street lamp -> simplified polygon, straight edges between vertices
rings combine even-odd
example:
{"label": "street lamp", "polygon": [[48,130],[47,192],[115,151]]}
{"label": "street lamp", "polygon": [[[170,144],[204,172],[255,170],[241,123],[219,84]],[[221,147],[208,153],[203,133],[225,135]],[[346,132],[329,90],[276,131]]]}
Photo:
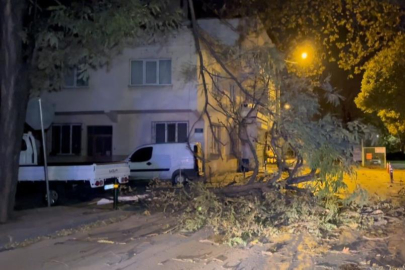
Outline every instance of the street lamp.
{"label": "street lamp", "polygon": [[291,108],[290,104],[286,103],[284,106],[285,109],[288,110]]}
{"label": "street lamp", "polygon": [[296,58],[297,60],[300,60],[302,61],[297,61],[283,60],[286,62],[291,64],[302,65],[308,64],[308,59],[310,55],[307,51],[305,51],[301,53],[299,58],[298,59],[297,58],[297,55]]}
{"label": "street lamp", "polygon": [[316,48],[313,42],[309,40],[305,41],[303,41],[291,48],[291,51],[287,54],[291,61],[292,60],[297,64],[303,66],[309,66],[313,64],[317,54]]}

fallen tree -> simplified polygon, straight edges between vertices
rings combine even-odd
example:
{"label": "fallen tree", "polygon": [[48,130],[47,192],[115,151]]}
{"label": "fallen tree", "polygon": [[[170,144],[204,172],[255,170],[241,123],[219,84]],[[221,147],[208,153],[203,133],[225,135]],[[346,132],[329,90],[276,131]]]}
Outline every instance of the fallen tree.
{"label": "fallen tree", "polygon": [[194,232],[205,227],[211,229],[215,236],[213,237],[219,243],[226,243],[232,245],[245,245],[253,241],[268,242],[276,235],[282,233],[299,233],[303,231],[308,232],[319,239],[331,236],[340,226],[349,224],[356,226],[367,228],[375,224],[373,220],[368,220],[369,209],[379,209],[376,203],[371,204],[367,192],[361,189],[357,190],[349,196],[343,199],[336,196],[325,199],[306,192],[281,189],[270,189],[265,193],[257,193],[251,188],[249,193],[237,196],[226,196],[217,188],[211,188],[202,182],[190,183],[188,188],[175,188],[168,186],[163,182],[155,182],[151,187],[151,199],[145,203],[150,211],[163,211],[177,216],[178,221],[175,229],[185,232]]}
{"label": "fallen tree", "polygon": [[[322,115],[319,103],[319,94],[314,92],[314,87],[320,88],[329,101],[335,105],[339,104],[339,96],[330,84],[330,76],[322,82],[306,79],[287,72],[282,55],[269,43],[246,48],[238,44],[234,47],[226,45],[217,39],[213,38],[200,27],[194,15],[193,2],[189,1],[194,39],[199,59],[198,71],[202,80],[202,90],[206,101],[202,114],[208,121],[213,139],[222,144],[230,143],[230,150],[237,149],[239,141],[247,145],[253,157],[253,174],[245,185],[224,187],[221,192],[225,194],[244,194],[256,190],[266,192],[274,186],[289,187],[311,181],[320,189],[326,190],[332,195],[344,186],[343,175],[352,172],[352,156],[353,146],[359,144],[361,136],[367,133],[367,127],[356,121],[344,124],[332,115]],[[277,171],[258,182],[259,163],[256,148],[260,144],[268,148],[277,164]],[[267,120],[268,125],[265,138],[250,134],[249,127],[259,114]],[[218,119],[216,124],[224,128],[228,133],[229,142],[222,141],[213,130],[213,113],[221,115],[223,120]],[[246,30],[261,25],[250,18],[241,19],[240,36],[247,35]],[[222,68],[219,75],[213,72],[206,64],[207,56]],[[233,83],[244,98],[235,98],[228,83],[221,83],[220,79]],[[233,150],[233,155],[241,162],[241,154]],[[280,91],[273,96],[271,90],[277,87]],[[287,152],[294,153],[287,160]],[[222,23],[226,25],[228,23],[225,19]],[[212,81],[212,87],[207,86]]]}
{"label": "fallen tree", "polygon": [[[331,85],[329,76],[323,81],[307,79],[288,72],[282,55],[276,51],[272,44],[267,44],[245,48],[239,44],[234,47],[224,44],[212,37],[200,27],[194,15],[193,2],[189,0],[194,39],[199,60],[198,73],[202,81],[202,95],[206,98],[200,118],[207,119],[213,139],[222,145],[229,143],[234,157],[241,161],[242,157],[236,150],[238,142],[246,143],[253,156],[253,174],[245,181],[215,188],[210,182],[190,183],[189,188],[152,188],[151,206],[174,212],[181,210],[179,220],[179,228],[185,231],[195,231],[207,226],[225,242],[232,245],[245,244],[252,240],[267,241],[275,234],[286,231],[294,233],[303,229],[320,237],[344,224],[365,225],[368,213],[363,206],[367,203],[367,192],[361,189],[344,198],[340,196],[346,185],[343,181],[343,175],[353,173],[352,153],[354,145],[359,145],[360,139],[368,133],[368,127],[356,121],[343,124],[340,120],[331,115],[322,114],[319,102],[319,94],[335,106],[339,104],[341,98],[336,90]],[[259,174],[259,158],[255,149],[257,145],[266,145],[275,160],[276,170],[269,174]],[[261,138],[249,132],[249,127],[259,115],[267,120],[266,136]],[[229,140],[224,142],[215,132],[212,125],[219,125],[227,131]],[[221,79],[233,83],[244,98],[234,98],[233,89],[221,83]],[[209,65],[212,60],[221,68],[220,74],[210,69]],[[247,18],[244,25],[234,28],[244,31],[254,19]],[[281,90],[272,97],[271,90],[275,88]],[[246,36],[246,32],[241,32],[240,37]],[[222,23],[226,25],[228,21],[223,19]]]}

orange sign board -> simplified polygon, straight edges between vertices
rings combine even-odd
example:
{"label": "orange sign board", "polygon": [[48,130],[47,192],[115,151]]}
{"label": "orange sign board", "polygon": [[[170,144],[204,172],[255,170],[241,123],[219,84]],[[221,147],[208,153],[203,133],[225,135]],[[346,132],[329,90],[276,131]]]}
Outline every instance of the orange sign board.
{"label": "orange sign board", "polygon": [[372,158],[372,153],[368,153],[367,152],[366,157],[367,160],[371,160]]}
{"label": "orange sign board", "polygon": [[385,147],[376,147],[375,149],[375,153],[385,153],[386,151]]}

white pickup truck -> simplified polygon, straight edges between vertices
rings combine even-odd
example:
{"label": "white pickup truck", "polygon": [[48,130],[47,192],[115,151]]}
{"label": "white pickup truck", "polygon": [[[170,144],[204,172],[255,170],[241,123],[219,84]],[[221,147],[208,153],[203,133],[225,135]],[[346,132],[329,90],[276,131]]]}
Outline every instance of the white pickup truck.
{"label": "white pickup truck", "polygon": [[[120,162],[116,163],[97,164],[83,165],[66,165],[48,166],[48,175],[50,186],[50,190],[51,204],[55,204],[59,201],[64,188],[83,184],[88,187],[95,188],[99,188],[108,183],[113,182],[117,179],[120,184],[128,183],[130,172],[129,165],[125,162]],[[18,180],[20,184],[27,183],[38,183],[45,187],[45,174],[44,167],[38,165],[38,152],[35,139],[31,132],[23,134],[21,153],[20,151],[20,163]]]}

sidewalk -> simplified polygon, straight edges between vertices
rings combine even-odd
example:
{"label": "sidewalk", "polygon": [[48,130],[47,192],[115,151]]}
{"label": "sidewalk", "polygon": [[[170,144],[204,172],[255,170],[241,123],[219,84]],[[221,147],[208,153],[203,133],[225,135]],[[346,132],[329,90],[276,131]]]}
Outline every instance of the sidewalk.
{"label": "sidewalk", "polygon": [[109,207],[99,207],[91,205],[80,205],[75,207],[59,206],[48,208],[42,208],[19,211],[15,211],[15,216],[12,220],[5,224],[0,224],[0,252],[14,243],[29,240],[35,241],[36,238],[40,238],[46,236],[52,236],[63,230],[70,230],[78,228],[85,225],[112,219],[116,219],[130,215],[130,212],[121,210],[114,211]]}

